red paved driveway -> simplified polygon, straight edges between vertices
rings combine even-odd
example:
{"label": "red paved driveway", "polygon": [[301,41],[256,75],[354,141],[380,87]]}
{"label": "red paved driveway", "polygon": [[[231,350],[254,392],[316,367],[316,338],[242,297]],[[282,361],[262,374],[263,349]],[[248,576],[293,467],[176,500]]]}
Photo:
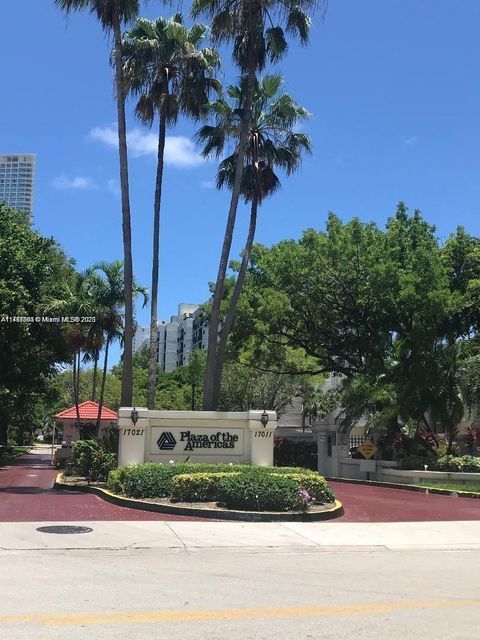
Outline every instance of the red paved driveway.
{"label": "red paved driveway", "polygon": [[334,521],[357,522],[389,522],[412,521],[447,521],[480,520],[480,499],[465,498],[441,495],[428,494],[400,489],[387,488],[351,483],[337,482],[331,481],[330,484],[336,496],[344,505],[345,514]]}
{"label": "red paved driveway", "polygon": [[52,489],[57,472],[50,467],[50,454],[36,451],[25,455],[18,459],[11,465],[0,467],[0,522],[100,521],[143,520],[199,520],[196,518],[170,515],[129,509],[111,504],[91,494],[62,491]]}
{"label": "red paved driveway", "polygon": [[[0,468],[0,522],[24,522],[118,520],[200,520],[194,518],[147,512],[112,505],[93,495],[52,489],[57,471],[50,467],[50,455],[37,450],[18,459],[14,464]],[[343,482],[330,482],[337,497],[344,505],[345,515],[335,521],[358,522],[433,521],[480,520],[480,500],[429,494]]]}

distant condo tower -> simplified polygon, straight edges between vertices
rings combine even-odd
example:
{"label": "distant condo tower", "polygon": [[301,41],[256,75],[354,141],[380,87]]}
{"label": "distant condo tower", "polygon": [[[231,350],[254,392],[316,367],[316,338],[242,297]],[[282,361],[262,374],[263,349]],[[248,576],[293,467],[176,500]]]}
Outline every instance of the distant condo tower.
{"label": "distant condo tower", "polygon": [[28,214],[31,221],[33,212],[33,191],[35,172],[36,156],[33,154],[0,154],[0,201],[4,201],[9,206],[17,210]]}

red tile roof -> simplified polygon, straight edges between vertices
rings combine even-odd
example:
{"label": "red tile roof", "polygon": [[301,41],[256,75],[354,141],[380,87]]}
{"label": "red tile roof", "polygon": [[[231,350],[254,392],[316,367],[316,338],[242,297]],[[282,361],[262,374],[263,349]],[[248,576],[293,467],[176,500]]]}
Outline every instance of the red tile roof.
{"label": "red tile roof", "polygon": [[[97,420],[99,404],[93,401],[86,401],[79,404],[79,412],[81,420]],[[74,404],[73,406],[60,412],[54,416],[57,419],[77,419],[76,407]],[[101,416],[101,420],[110,421],[115,421],[118,417],[117,412],[114,411],[105,406],[102,406]]]}

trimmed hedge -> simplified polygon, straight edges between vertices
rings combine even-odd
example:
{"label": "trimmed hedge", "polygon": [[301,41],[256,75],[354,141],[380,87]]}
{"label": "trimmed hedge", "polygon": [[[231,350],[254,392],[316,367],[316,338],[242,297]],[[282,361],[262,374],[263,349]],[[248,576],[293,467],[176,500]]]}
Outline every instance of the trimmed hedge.
{"label": "trimmed hedge", "polygon": [[218,491],[218,499],[219,505],[230,509],[256,511],[284,511],[295,510],[299,509],[298,483],[288,475],[247,473],[226,476],[219,482]]}
{"label": "trimmed hedge", "polygon": [[179,475],[201,473],[225,473],[254,472],[262,474],[269,474],[284,475],[290,473],[299,473],[317,476],[315,472],[307,469],[292,467],[259,467],[245,464],[235,465],[199,463],[184,463],[168,464],[144,463],[144,464],[122,467],[110,472],[107,484],[108,488],[114,492],[134,498],[163,498],[171,496],[173,487],[173,478]]}
{"label": "trimmed hedge", "polygon": [[172,481],[172,490],[171,497],[173,501],[193,502],[217,500],[218,490],[220,481],[227,476],[237,475],[238,472],[233,473],[220,472],[216,473],[199,473],[181,474],[174,477]]}
{"label": "trimmed hedge", "polygon": [[447,455],[436,459],[417,456],[407,456],[403,458],[399,464],[399,469],[412,470],[424,470],[424,466],[428,465],[428,471],[457,472],[473,472],[480,473],[480,457],[468,456],[457,456]]}
{"label": "trimmed hedge", "polygon": [[113,492],[136,498],[170,498],[175,501],[191,502],[206,501],[217,501],[220,505],[231,509],[261,511],[306,511],[311,504],[322,504],[334,502],[335,498],[325,479],[312,470],[295,467],[265,467],[261,466],[187,463],[165,464],[146,463],[139,465],[123,467],[109,473],[108,486]]}

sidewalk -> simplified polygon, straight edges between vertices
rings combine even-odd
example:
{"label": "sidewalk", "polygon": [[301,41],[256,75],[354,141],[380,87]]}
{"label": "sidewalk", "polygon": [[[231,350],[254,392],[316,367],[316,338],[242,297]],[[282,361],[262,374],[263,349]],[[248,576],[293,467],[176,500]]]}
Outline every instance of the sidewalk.
{"label": "sidewalk", "polygon": [[213,550],[218,549],[273,551],[297,551],[408,550],[451,550],[480,549],[480,521],[442,522],[360,523],[327,522],[323,523],[241,523],[234,522],[88,521],[67,523],[93,528],[90,533],[76,534],[54,534],[38,532],[36,528],[60,523],[9,522],[0,524],[0,555],[17,551],[32,550],[99,549],[159,549],[177,551]]}

